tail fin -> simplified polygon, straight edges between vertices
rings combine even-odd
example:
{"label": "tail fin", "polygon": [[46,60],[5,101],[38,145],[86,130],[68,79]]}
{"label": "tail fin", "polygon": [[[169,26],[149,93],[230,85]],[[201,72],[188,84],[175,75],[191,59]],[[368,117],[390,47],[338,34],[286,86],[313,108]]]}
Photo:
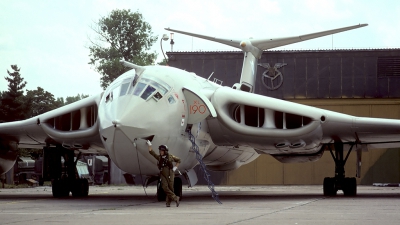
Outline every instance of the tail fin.
{"label": "tail fin", "polygon": [[255,81],[257,69],[258,59],[260,59],[262,54],[264,50],[287,45],[311,39],[320,37],[345,31],[353,29],[360,28],[369,25],[367,24],[361,24],[357,25],[351,26],[319,32],[297,36],[289,37],[278,38],[274,39],[273,38],[261,39],[247,39],[241,40],[227,39],[214,37],[181,31],[168,28],[165,28],[166,30],[187,35],[212,41],[220,43],[237,48],[241,49],[245,54],[241,76],[240,83],[233,86],[234,89],[238,88],[243,91],[250,92],[254,92]]}

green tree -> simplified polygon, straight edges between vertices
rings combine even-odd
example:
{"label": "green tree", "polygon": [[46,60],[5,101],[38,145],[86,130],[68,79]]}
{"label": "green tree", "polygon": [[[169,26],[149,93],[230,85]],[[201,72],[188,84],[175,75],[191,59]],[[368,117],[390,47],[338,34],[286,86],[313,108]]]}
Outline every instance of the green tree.
{"label": "green tree", "polygon": [[65,105],[64,100],[64,98],[63,97],[59,97],[55,100],[55,104],[56,108],[57,108],[61,107]]}
{"label": "green tree", "polygon": [[90,53],[90,64],[94,66],[96,71],[102,75],[101,80],[101,87],[104,89],[121,74],[129,70],[130,69],[125,67],[119,62],[120,58],[138,65],[149,65],[154,63],[156,58],[156,53],[149,53],[147,52],[157,39],[157,36],[152,36],[151,25],[144,21],[142,14],[137,11],[133,13],[129,10],[113,10],[108,16],[99,18],[101,19],[91,27],[97,35],[96,41],[90,40],[93,45],[89,47]]}
{"label": "green tree", "polygon": [[13,72],[7,70],[8,76],[5,77],[8,83],[8,90],[2,93],[0,112],[0,122],[4,122],[15,121],[25,119],[25,113],[27,109],[24,104],[25,99],[24,98],[24,92],[23,90],[27,83],[21,75],[20,72],[20,68],[17,67],[17,65],[11,65]]}
{"label": "green tree", "polygon": [[26,117],[30,118],[44,113],[54,109],[58,107],[55,100],[54,95],[49,92],[45,91],[42,87],[37,87],[37,90],[27,90],[27,93],[25,99],[25,106],[28,108]]}
{"label": "green tree", "polygon": [[157,62],[158,65],[164,65],[164,66],[168,65],[168,60],[166,59],[162,59],[162,61],[161,62]]}
{"label": "green tree", "polygon": [[65,105],[70,104],[74,102],[78,101],[87,97],[89,97],[89,95],[79,94],[76,95],[78,96],[70,96],[66,97],[65,102],[64,106]]}
{"label": "green tree", "polygon": [[43,88],[39,87],[35,90],[26,90],[26,96],[23,90],[27,82],[21,77],[20,70],[16,65],[10,65],[14,72],[7,71],[9,76],[4,78],[8,81],[8,91],[0,91],[0,122],[7,122],[26,119],[39,115],[52,110],[85,98],[90,95],[79,94],[67,97],[65,102],[63,97],[55,99],[53,94],[44,90]]}

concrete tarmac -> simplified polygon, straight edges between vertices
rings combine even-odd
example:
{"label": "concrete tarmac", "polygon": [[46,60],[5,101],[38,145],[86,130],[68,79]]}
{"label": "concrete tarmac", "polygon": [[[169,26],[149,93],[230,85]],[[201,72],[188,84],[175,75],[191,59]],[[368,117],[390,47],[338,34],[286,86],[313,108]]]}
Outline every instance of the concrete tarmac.
{"label": "concrete tarmac", "polygon": [[400,220],[400,187],[392,187],[358,186],[358,197],[345,197],[340,190],[337,197],[326,197],[322,195],[322,186],[217,186],[216,189],[223,204],[221,206],[211,198],[210,192],[206,186],[198,186],[194,188],[183,188],[183,200],[178,208],[173,204],[168,209],[163,202],[158,202],[155,197],[156,190],[154,186],[146,189],[147,197],[141,186],[99,186],[90,187],[89,198],[75,198],[71,197],[58,199],[51,197],[51,187],[39,187],[19,189],[0,189],[0,224],[27,224],[31,225],[44,224],[109,224],[113,225],[126,224],[170,224],[174,225],[183,224],[289,224],[297,225],[304,224],[398,224]]}

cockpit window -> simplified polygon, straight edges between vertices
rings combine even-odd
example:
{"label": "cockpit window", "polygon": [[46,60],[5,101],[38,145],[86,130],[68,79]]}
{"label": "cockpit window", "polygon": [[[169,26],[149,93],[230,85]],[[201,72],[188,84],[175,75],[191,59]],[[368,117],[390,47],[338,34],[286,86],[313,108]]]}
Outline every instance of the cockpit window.
{"label": "cockpit window", "polygon": [[105,101],[106,103],[113,100],[113,90],[109,93],[108,94],[106,97]]}
{"label": "cockpit window", "polygon": [[171,94],[168,98],[169,103],[172,104],[176,102],[173,96]]}
{"label": "cockpit window", "polygon": [[133,91],[133,94],[139,96],[143,90],[146,86],[147,84],[140,82],[136,85],[136,86]]}
{"label": "cockpit window", "polygon": [[121,87],[120,96],[121,96],[125,95],[129,87],[129,84],[131,83],[124,83],[124,85],[123,83]]}
{"label": "cockpit window", "polygon": [[157,82],[146,78],[142,78],[142,80],[152,85],[160,90],[160,93],[164,95],[164,94],[168,92],[169,86],[166,87]]}
{"label": "cockpit window", "polygon": [[141,96],[141,98],[144,98],[142,99],[147,100],[156,90],[157,89],[152,86],[150,85],[149,84]]}
{"label": "cockpit window", "polygon": [[157,101],[161,99],[163,96],[159,93],[161,92],[156,92],[153,96],[153,98]]}
{"label": "cockpit window", "polygon": [[137,80],[136,76],[132,84],[134,86],[135,86],[133,90],[133,95],[139,96],[145,100],[147,100],[151,97],[152,97],[157,101],[163,97],[171,88],[170,86],[163,81],[154,77],[144,74],[139,81],[138,80],[136,87],[135,84],[135,80]]}
{"label": "cockpit window", "polygon": [[120,95],[118,96],[122,96],[126,94],[129,88],[129,83],[130,85],[131,78],[126,78],[128,79],[124,79],[122,83],[120,91]]}

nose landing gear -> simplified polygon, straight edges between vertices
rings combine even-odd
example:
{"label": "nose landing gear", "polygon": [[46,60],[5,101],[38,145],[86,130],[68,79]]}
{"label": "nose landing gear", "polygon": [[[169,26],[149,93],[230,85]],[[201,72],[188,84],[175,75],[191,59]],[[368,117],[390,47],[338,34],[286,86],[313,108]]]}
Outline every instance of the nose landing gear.
{"label": "nose landing gear", "polygon": [[357,183],[355,177],[345,177],[345,169],[344,167],[351,152],[353,148],[354,144],[352,144],[345,158],[343,158],[344,154],[343,153],[343,143],[335,142],[334,145],[335,155],[330,146],[328,146],[331,154],[335,162],[335,177],[328,177],[324,178],[323,187],[323,192],[325,196],[335,196],[338,190],[342,190],[345,196],[356,196],[357,192]]}

